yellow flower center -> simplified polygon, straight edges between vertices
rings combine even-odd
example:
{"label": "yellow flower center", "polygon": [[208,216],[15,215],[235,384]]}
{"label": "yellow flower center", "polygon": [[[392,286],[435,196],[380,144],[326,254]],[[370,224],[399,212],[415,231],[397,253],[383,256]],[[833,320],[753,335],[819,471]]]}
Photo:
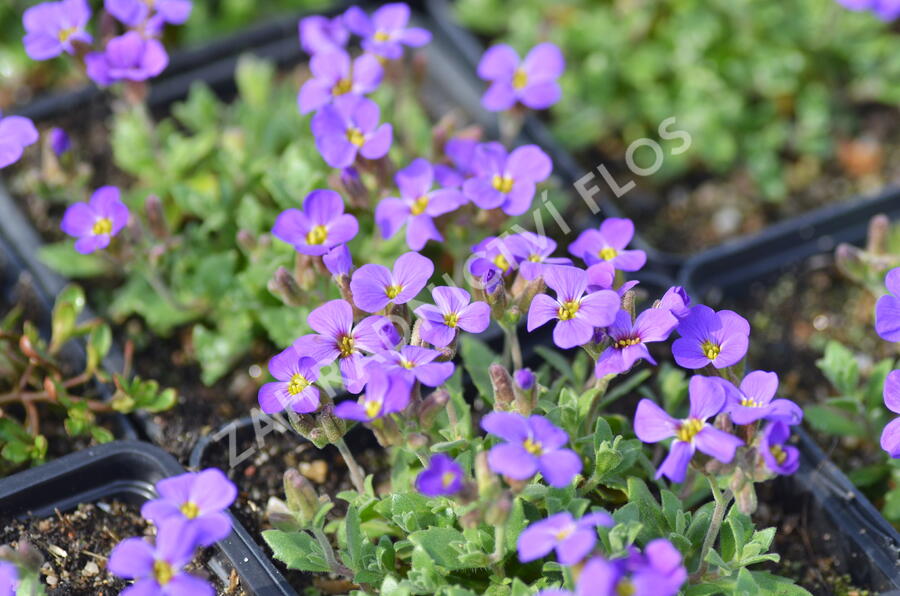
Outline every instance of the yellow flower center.
{"label": "yellow flower center", "polygon": [[615,258],[618,254],[617,250],[613,248],[609,247],[605,247],[599,251],[598,255],[601,259],[605,261],[609,261]]}
{"label": "yellow flower center", "polygon": [[561,320],[571,320],[575,317],[580,308],[580,301],[565,301],[558,309],[558,318]]}
{"label": "yellow flower center", "polygon": [[160,560],[154,561],[153,570],[153,574],[154,578],[159,585],[164,586],[171,581],[175,574],[171,566],[167,562]]}
{"label": "yellow flower center", "polygon": [[442,475],[441,480],[442,485],[444,489],[449,488],[453,483],[455,479],[455,475],[452,471],[447,471]]}
{"label": "yellow flower center", "polygon": [[358,147],[361,147],[365,142],[365,136],[359,129],[354,127],[349,127],[346,133],[346,137],[349,142]]}
{"label": "yellow flower center", "polygon": [[492,179],[492,185],[494,189],[504,194],[508,194],[512,189],[514,182],[511,176],[500,176],[499,174],[495,174]]}
{"label": "yellow flower center", "polygon": [[308,387],[310,383],[304,376],[299,373],[295,373],[290,379],[288,387],[288,393],[293,396],[298,394]]}
{"label": "yellow flower center", "polygon": [[449,327],[454,328],[457,326],[459,317],[458,313],[452,312],[444,315],[444,324]]}
{"label": "yellow flower center", "polygon": [[332,91],[332,95],[337,96],[342,95],[348,93],[352,90],[353,84],[351,79],[347,78],[342,78],[333,86]]}
{"label": "yellow flower center", "polygon": [[401,292],[403,288],[399,285],[393,284],[386,288],[386,294],[388,298],[393,299],[397,297]]}
{"label": "yellow flower center", "polygon": [[493,262],[501,271],[506,272],[510,267],[510,263],[503,254],[499,254],[493,258]]}
{"label": "yellow flower center", "polygon": [[419,197],[415,200],[410,208],[410,211],[413,216],[417,216],[424,213],[429,203],[429,198],[424,195]]}
{"label": "yellow flower center", "polygon": [[637,337],[633,337],[629,338],[624,338],[619,340],[615,343],[614,347],[618,349],[623,349],[626,347],[636,345],[641,343],[641,339]]}
{"label": "yellow flower center", "polygon": [[541,255],[537,254],[531,254],[527,259],[531,262],[538,263],[542,262],[543,257]]}
{"label": "yellow flower center", "polygon": [[346,358],[352,355],[355,351],[355,341],[353,337],[348,335],[343,335],[340,339],[338,343],[338,347],[340,354],[340,358]]}
{"label": "yellow flower center", "polygon": [[632,582],[628,579],[623,579],[616,585],[616,596],[633,596],[636,592],[636,588]]}
{"label": "yellow flower center", "polygon": [[404,358],[400,362],[400,363],[402,367],[407,369],[411,369],[415,367],[415,363],[411,361]]}
{"label": "yellow flower center", "polygon": [[316,225],[308,232],[306,238],[307,244],[314,245],[319,245],[324,244],[328,236],[328,231],[326,227],[322,225]]}
{"label": "yellow flower center", "polygon": [[682,421],[676,432],[676,438],[681,441],[687,442],[691,442],[696,435],[704,428],[705,422],[697,418],[692,417]]}
{"label": "yellow flower center", "polygon": [[385,41],[389,41],[391,38],[390,34],[382,31],[376,31],[373,37],[375,41],[383,42]]}
{"label": "yellow flower center", "polygon": [[701,346],[701,349],[706,357],[710,360],[715,360],[721,352],[721,347],[710,340],[706,340]]}
{"label": "yellow flower center", "polygon": [[782,465],[787,458],[787,454],[780,445],[774,445],[770,447],[770,452],[779,465]]}
{"label": "yellow flower center", "polygon": [[522,89],[527,85],[528,81],[528,74],[521,68],[517,68],[513,76],[512,84],[515,89]]}
{"label": "yellow flower center", "polygon": [[764,404],[755,400],[751,398],[743,397],[740,402],[740,406],[751,407],[760,407],[764,406]]}
{"label": "yellow flower center", "polygon": [[58,34],[59,41],[63,43],[67,42],[71,36],[77,32],[78,28],[76,27],[65,28],[60,30]]}
{"label": "yellow flower center", "polygon": [[558,541],[562,541],[569,537],[573,533],[575,529],[574,525],[570,525],[563,528],[555,534],[555,539]]}
{"label": "yellow flower center", "polygon": [[200,511],[198,506],[194,502],[188,501],[181,505],[180,510],[185,517],[189,519],[194,519],[200,515]]}
{"label": "yellow flower center", "polygon": [[111,234],[112,230],[112,223],[110,219],[105,217],[97,219],[93,225],[92,230],[93,235],[107,235]]}
{"label": "yellow flower center", "polygon": [[523,446],[526,451],[531,454],[536,456],[542,454],[543,452],[542,444],[539,442],[533,441],[530,437],[523,442]]}
{"label": "yellow flower center", "polygon": [[367,401],[365,405],[365,409],[366,415],[370,418],[376,418],[381,411],[382,407],[382,403],[379,401]]}

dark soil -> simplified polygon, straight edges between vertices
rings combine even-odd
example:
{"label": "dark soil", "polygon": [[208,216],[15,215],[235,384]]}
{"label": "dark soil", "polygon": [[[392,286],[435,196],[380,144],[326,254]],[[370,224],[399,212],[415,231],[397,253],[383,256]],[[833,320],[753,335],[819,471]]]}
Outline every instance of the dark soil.
{"label": "dark soil", "polygon": [[[238,499],[230,509],[266,553],[271,552],[262,537],[262,531],[272,528],[266,517],[266,507],[269,497],[284,499],[283,474],[289,468],[296,468],[315,486],[320,495],[329,495],[336,506],[329,514],[330,519],[340,519],[346,512],[346,503],[336,498],[337,493],[353,489],[345,464],[336,448],[329,446],[321,450],[290,431],[269,433],[264,438],[264,447],[259,449],[251,426],[245,426],[236,433],[236,453],[241,454],[248,449],[254,449],[253,455],[234,467],[230,467],[228,438],[208,445],[200,467],[217,467],[225,471],[239,488]],[[346,439],[357,460],[366,472],[375,474],[375,487],[377,495],[390,492],[386,451],[378,445],[369,429],[357,428],[350,432]],[[326,594],[344,594],[350,588],[347,583],[326,575],[313,575],[287,569],[281,562],[276,560],[275,564],[293,587],[297,589],[314,586]]]}
{"label": "dark soil", "polygon": [[[41,574],[49,596],[91,595],[102,596],[117,594],[128,585],[127,581],[115,577],[106,571],[106,562],[113,548],[123,539],[134,536],[154,536],[154,527],[139,516],[139,509],[116,501],[80,505],[76,510],[43,519],[32,519],[25,521],[2,521],[0,528],[0,545],[7,544],[15,547],[24,539],[44,558]],[[216,551],[207,548],[196,557],[189,571],[212,582],[218,595],[243,595],[236,572],[232,571],[227,586],[204,568]]]}
{"label": "dark soil", "polygon": [[[857,196],[874,194],[889,186],[900,184],[900,117],[895,109],[875,106],[864,108],[859,129],[852,138],[838,139],[836,153],[825,160],[784,158],[782,162],[789,191],[781,201],[766,200],[747,172],[740,170],[722,176],[699,172],[688,174],[669,182],[654,182],[631,173],[624,163],[625,147],[599,147],[578,157],[585,173],[593,170],[596,176],[592,183],[610,197],[615,197],[594,169],[604,163],[620,187],[633,180],[637,186],[614,202],[633,220],[639,233],[658,249],[676,253],[694,253],[738,236],[756,233],[775,222],[799,215],[829,204],[851,200]],[[641,156],[638,152],[636,159],[641,166]]]}

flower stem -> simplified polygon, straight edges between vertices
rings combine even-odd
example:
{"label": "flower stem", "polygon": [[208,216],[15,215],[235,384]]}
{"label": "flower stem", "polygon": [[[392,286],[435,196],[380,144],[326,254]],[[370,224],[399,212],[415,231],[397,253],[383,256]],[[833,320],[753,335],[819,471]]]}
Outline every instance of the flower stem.
{"label": "flower stem", "polygon": [[691,575],[691,581],[696,582],[702,579],[707,569],[706,557],[715,542],[721,528],[724,518],[726,510],[732,498],[731,492],[727,490],[723,492],[718,487],[715,477],[704,473],[710,485],[712,495],[715,502],[715,506],[711,520],[700,553],[700,561],[697,570]]}
{"label": "flower stem", "polygon": [[365,473],[354,457],[351,451],[345,442],[343,438],[334,443],[338,449],[348,468],[350,473],[351,481],[356,491],[362,495],[365,491]]}
{"label": "flower stem", "polygon": [[491,559],[494,563],[493,567],[496,574],[500,577],[505,577],[505,570],[502,562],[505,552],[506,530],[506,523],[504,519],[503,523],[495,525],[495,547]]}
{"label": "flower stem", "polygon": [[352,580],[354,575],[352,571],[338,561],[336,557],[333,549],[327,537],[324,533],[321,528],[311,526],[310,530],[316,539],[322,550],[327,563],[334,574],[341,575]]}
{"label": "flower stem", "polygon": [[518,370],[523,368],[523,357],[517,333],[517,329],[515,325],[502,325],[505,335],[505,343],[507,352],[510,358],[513,370]]}

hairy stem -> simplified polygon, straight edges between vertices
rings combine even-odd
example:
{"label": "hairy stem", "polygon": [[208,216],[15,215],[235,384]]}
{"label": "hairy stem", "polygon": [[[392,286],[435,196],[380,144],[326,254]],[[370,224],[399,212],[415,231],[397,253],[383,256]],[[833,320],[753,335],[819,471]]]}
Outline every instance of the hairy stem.
{"label": "hairy stem", "polygon": [[513,370],[518,370],[523,368],[523,357],[517,333],[516,325],[502,325],[505,335],[505,343],[507,352],[510,358]]}
{"label": "hairy stem", "polygon": [[361,494],[365,492],[365,473],[354,457],[351,451],[345,442],[343,437],[334,443],[348,467],[350,474],[351,480],[356,491]]}
{"label": "hairy stem", "polygon": [[698,581],[705,575],[708,565],[706,559],[707,555],[717,538],[723,522],[726,510],[732,498],[731,492],[727,490],[723,492],[718,487],[715,477],[708,474],[704,474],[709,482],[711,491],[715,502],[715,506],[710,524],[703,542],[700,554],[700,561],[697,570],[692,574],[691,579],[692,583]]}
{"label": "hairy stem", "polygon": [[333,573],[346,577],[352,581],[354,575],[352,571],[338,561],[330,542],[321,528],[313,527],[310,530],[320,546],[323,552],[326,562],[331,569]]}
{"label": "hairy stem", "polygon": [[500,577],[505,577],[505,570],[502,562],[505,552],[506,530],[506,522],[504,522],[495,526],[495,547],[491,559],[494,563],[493,567],[496,574]]}

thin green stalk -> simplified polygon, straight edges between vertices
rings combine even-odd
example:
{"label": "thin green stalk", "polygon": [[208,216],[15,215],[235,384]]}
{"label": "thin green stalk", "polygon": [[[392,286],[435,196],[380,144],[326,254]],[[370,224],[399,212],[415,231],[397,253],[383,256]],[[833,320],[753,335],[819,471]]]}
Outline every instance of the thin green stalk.
{"label": "thin green stalk", "polygon": [[333,549],[327,537],[324,533],[321,528],[313,527],[310,530],[320,546],[323,552],[326,562],[334,574],[340,575],[352,580],[354,576],[353,572],[337,560]]}
{"label": "thin green stalk", "polygon": [[493,567],[496,574],[500,577],[505,577],[505,570],[502,562],[505,552],[506,528],[506,522],[504,522],[495,526],[495,547],[491,559],[494,563]]}
{"label": "thin green stalk", "polygon": [[351,451],[342,438],[333,444],[335,444],[346,464],[350,473],[351,480],[356,491],[362,495],[365,491],[365,475],[363,470],[354,457]]}
{"label": "thin green stalk", "polygon": [[723,522],[726,510],[732,498],[731,492],[727,490],[723,492],[718,487],[717,482],[714,476],[704,473],[709,483],[713,498],[715,502],[715,506],[710,524],[707,531],[700,553],[700,561],[697,570],[692,574],[691,579],[694,582],[699,581],[705,575],[708,565],[706,561],[707,554],[714,544],[717,538]]}
{"label": "thin green stalk", "polygon": [[507,325],[502,325],[505,335],[505,347],[512,364],[513,370],[518,370],[523,368],[523,357],[515,325]]}

